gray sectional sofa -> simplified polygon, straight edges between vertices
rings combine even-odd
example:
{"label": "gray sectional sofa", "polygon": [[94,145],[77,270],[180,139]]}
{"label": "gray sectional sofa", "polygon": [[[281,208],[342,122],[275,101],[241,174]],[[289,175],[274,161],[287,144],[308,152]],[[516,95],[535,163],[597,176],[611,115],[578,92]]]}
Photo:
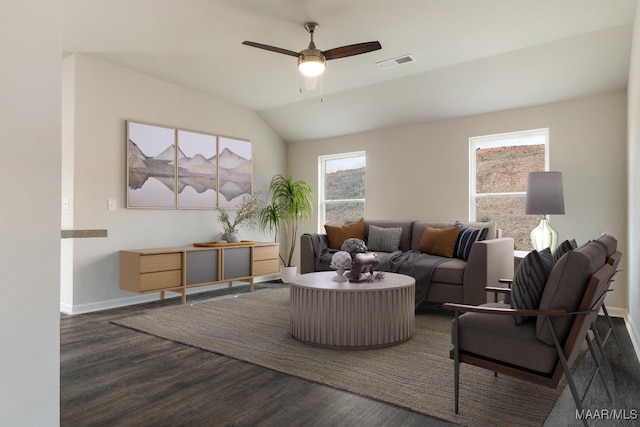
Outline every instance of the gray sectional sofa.
{"label": "gray sectional sofa", "polygon": [[[512,278],[514,270],[514,244],[512,238],[498,238],[494,222],[473,223],[463,222],[464,226],[488,229],[486,240],[473,242],[467,260],[453,257],[441,259],[432,272],[426,298],[426,302],[437,303],[454,302],[477,305],[488,301],[484,286],[499,286],[499,279]],[[399,246],[401,252],[420,251],[421,240],[427,227],[442,229],[454,226],[456,222],[400,220],[368,220],[364,219],[364,241],[367,242],[371,226],[382,228],[402,228]],[[331,270],[330,264],[332,255],[338,250],[328,248],[329,242],[326,234],[303,234],[300,241],[300,273],[306,273]],[[394,256],[398,253],[375,251],[382,260],[387,256]]]}

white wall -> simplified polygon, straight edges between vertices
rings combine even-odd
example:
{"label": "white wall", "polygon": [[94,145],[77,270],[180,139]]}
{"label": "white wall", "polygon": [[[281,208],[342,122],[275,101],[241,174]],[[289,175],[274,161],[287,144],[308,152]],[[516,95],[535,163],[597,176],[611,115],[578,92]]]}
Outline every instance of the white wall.
{"label": "white wall", "polygon": [[2,61],[0,68],[0,197],[2,204],[0,216],[0,285],[3,297],[0,320],[0,426],[54,426],[59,424],[59,343],[60,211],[61,55],[62,47],[60,1],[23,0],[0,3],[0,54]]}
{"label": "white wall", "polygon": [[[289,145],[287,166],[294,178],[307,180],[317,191],[319,155],[363,150],[367,151],[366,204],[366,217],[371,218],[464,220],[468,218],[469,187],[469,137],[521,130],[548,127],[550,131],[550,169],[562,171],[565,195],[566,216],[552,216],[551,221],[562,238],[576,238],[580,244],[605,232],[616,236],[621,249],[627,246],[626,167],[626,94],[622,91],[594,97],[534,107],[388,129]],[[608,298],[608,306],[627,309],[626,272],[615,281],[615,291]],[[315,232],[318,224],[317,217],[305,224],[303,232]]]}
{"label": "white wall", "polygon": [[629,318],[628,327],[638,355],[640,355],[640,170],[638,166],[640,162],[640,5],[636,12],[631,55],[631,61],[628,90],[628,175],[629,189],[628,193],[629,241],[627,258],[629,291]]}
{"label": "white wall", "polygon": [[[139,121],[247,139],[253,142],[254,170],[254,190],[266,193],[269,180],[275,173],[285,173],[286,144],[252,111],[78,54],[65,58],[64,77],[73,72],[73,91],[63,95],[73,97],[74,114],[73,137],[73,169],[63,171],[64,177],[73,172],[73,194],[63,194],[72,200],[73,229],[108,229],[108,238],[73,239],[73,298],[71,312],[80,312],[120,305],[143,299],[135,294],[118,289],[118,250],[129,249],[190,245],[194,242],[219,239],[218,210],[202,210],[126,209],[126,164],[125,119]],[[268,240],[258,229],[241,231],[243,239]],[[107,211],[107,201],[110,197],[117,200],[118,210]]]}

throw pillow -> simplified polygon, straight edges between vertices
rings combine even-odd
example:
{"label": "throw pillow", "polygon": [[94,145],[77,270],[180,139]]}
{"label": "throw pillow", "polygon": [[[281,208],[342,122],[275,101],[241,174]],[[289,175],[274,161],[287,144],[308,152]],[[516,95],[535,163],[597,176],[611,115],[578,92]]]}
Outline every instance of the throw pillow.
{"label": "throw pillow", "polygon": [[[510,299],[511,303],[511,308],[518,309],[538,309],[540,304],[541,296],[548,277],[553,267],[553,256],[549,248],[545,248],[544,250],[540,251],[533,250],[522,260],[514,275]],[[531,317],[529,316],[513,316],[513,322],[517,325],[523,323]]]}
{"label": "throw pillow", "polygon": [[453,257],[455,246],[460,229],[461,228],[457,226],[446,228],[435,228],[427,226],[422,236],[419,248],[421,252],[450,258]]}
{"label": "throw pillow", "polygon": [[342,226],[334,226],[325,224],[325,229],[329,243],[329,248],[332,249],[340,250],[342,245],[347,238],[356,238],[364,240],[365,234],[365,229],[364,220],[362,217],[359,221]]}
{"label": "throw pillow", "polygon": [[368,244],[368,248],[372,251],[393,252],[399,250],[399,246],[402,232],[402,227],[384,228],[371,225],[369,227]]}
{"label": "throw pillow", "polygon": [[571,240],[566,240],[557,246],[553,253],[553,260],[554,264],[567,252],[573,250],[577,248],[577,244],[574,238]]}
{"label": "throw pillow", "polygon": [[456,244],[454,253],[456,257],[467,261],[469,257],[473,243],[480,241],[486,240],[489,229],[487,228],[475,228],[467,226],[457,221],[456,221],[455,225],[460,227],[459,235]]}

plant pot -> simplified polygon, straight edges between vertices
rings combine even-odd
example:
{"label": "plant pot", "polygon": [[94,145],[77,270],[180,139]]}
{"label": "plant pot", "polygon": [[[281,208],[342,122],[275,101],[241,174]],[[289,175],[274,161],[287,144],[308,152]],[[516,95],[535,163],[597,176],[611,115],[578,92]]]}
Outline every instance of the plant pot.
{"label": "plant pot", "polygon": [[280,273],[281,279],[283,283],[290,283],[293,278],[297,275],[297,266],[292,266],[288,267],[284,266],[280,266]]}

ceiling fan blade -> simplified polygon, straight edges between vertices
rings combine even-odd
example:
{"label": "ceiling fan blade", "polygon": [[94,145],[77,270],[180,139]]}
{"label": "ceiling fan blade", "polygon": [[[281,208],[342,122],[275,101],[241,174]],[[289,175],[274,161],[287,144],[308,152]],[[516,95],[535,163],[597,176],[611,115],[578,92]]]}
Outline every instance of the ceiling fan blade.
{"label": "ceiling fan blade", "polygon": [[262,49],[291,56],[298,57],[301,55],[297,52],[281,48],[263,44],[249,41],[245,41],[241,44],[245,45]]}
{"label": "ceiling fan blade", "polygon": [[329,60],[342,58],[362,54],[381,49],[381,44],[377,41],[372,41],[344,46],[328,50],[323,52],[326,60]]}

